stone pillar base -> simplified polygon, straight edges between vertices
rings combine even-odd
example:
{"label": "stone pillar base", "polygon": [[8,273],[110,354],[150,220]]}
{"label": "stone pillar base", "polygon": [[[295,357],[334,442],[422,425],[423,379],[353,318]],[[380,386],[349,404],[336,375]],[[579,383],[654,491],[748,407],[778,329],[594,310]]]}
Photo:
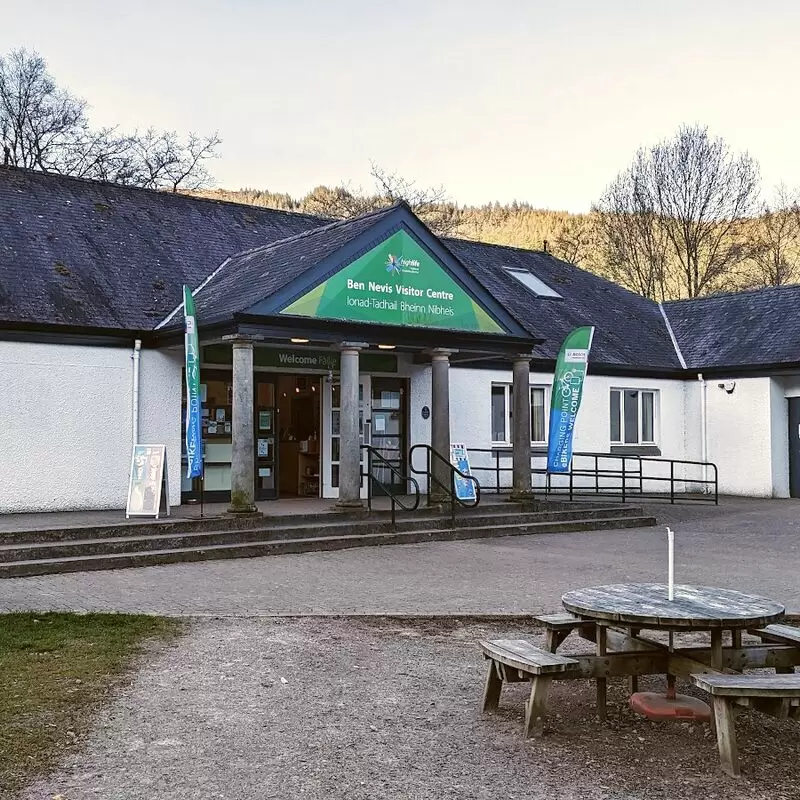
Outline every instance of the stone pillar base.
{"label": "stone pillar base", "polygon": [[442,493],[432,493],[427,502],[427,507],[438,507],[442,509],[447,506],[449,507],[451,500],[449,495]]}
{"label": "stone pillar base", "polygon": [[346,511],[363,509],[364,505],[363,500],[359,499],[355,500],[337,500],[333,507],[336,510]]}
{"label": "stone pillar base", "polygon": [[264,517],[263,513],[259,511],[257,507],[254,505],[230,505],[227,510],[227,514],[235,515],[241,517],[247,516],[254,517]]}

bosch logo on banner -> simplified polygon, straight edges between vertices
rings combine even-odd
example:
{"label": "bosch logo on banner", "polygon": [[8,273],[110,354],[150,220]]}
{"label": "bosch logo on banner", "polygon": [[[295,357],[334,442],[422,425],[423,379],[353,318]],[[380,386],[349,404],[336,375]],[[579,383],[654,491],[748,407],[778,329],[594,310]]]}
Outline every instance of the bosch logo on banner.
{"label": "bosch logo on banner", "polygon": [[587,363],[588,359],[588,350],[582,349],[568,349],[565,353],[565,361],[576,363]]}

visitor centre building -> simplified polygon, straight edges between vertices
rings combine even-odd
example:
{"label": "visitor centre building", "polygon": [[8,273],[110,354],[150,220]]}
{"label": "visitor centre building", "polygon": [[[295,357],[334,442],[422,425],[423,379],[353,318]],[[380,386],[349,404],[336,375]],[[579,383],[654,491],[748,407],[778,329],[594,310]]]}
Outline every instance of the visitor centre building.
{"label": "visitor centre building", "polygon": [[[575,438],[576,452],[715,464],[721,493],[783,497],[800,496],[800,327],[797,320],[798,286],[658,304],[543,252],[437,237],[402,203],[352,219],[335,221],[296,213],[0,167],[0,403],[6,415],[0,430],[0,512],[125,508],[133,443],[165,445],[171,505],[199,500],[200,480],[186,478],[183,285],[193,291],[200,348],[200,395],[204,465],[203,497],[244,513],[277,497],[323,497],[343,508],[359,507],[373,479],[383,490],[403,492],[411,447],[425,444],[447,458],[453,441],[466,445],[478,478],[524,498],[543,489],[551,387],[556,355],[569,331],[591,325],[595,331]],[[688,465],[677,466],[684,491],[702,491]],[[370,445],[381,458],[366,477],[363,445]]]}

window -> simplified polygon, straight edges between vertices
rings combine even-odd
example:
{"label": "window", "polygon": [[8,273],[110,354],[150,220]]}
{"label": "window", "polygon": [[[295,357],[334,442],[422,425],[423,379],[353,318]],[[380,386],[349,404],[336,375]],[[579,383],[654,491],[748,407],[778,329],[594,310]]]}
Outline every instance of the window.
{"label": "window", "polygon": [[610,396],[610,434],[611,442],[615,444],[655,444],[657,395],[657,391],[652,391],[629,389],[612,389]]}
{"label": "window", "polygon": [[507,432],[509,430],[508,419],[508,404],[507,400],[508,392],[508,387],[503,385],[493,385],[491,393],[491,406],[492,442],[504,442],[508,441]]}
{"label": "window", "polygon": [[[491,390],[491,418],[492,442],[496,444],[509,444],[511,440],[511,428],[513,412],[512,386],[508,384],[493,384]],[[531,444],[544,444],[546,440],[547,409],[546,402],[547,387],[539,386],[530,386]]]}
{"label": "window", "polygon": [[506,273],[516,279],[537,296],[544,297],[562,299],[562,296],[528,270],[517,268],[505,267]]}

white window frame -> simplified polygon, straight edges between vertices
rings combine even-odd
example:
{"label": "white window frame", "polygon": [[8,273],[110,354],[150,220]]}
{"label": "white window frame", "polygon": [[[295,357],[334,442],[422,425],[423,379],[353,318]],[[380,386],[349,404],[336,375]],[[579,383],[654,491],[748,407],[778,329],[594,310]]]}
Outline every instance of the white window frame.
{"label": "white window frame", "polygon": [[[611,445],[635,447],[642,446],[657,446],[659,438],[660,426],[660,391],[656,389],[627,386],[623,387],[611,387],[609,394],[609,435]],[[625,392],[636,392],[638,404],[636,442],[626,441],[624,400]],[[645,394],[653,396],[652,440],[643,439],[643,428],[644,416],[643,411]],[[619,417],[618,421],[619,439],[612,438],[611,412],[612,406],[611,399],[614,392],[619,393]]]}
{"label": "white window frame", "polygon": [[[513,397],[513,384],[494,381],[491,385],[490,398],[490,434],[492,446],[511,446],[511,432]],[[494,439],[493,410],[492,400],[494,393],[494,389],[501,387],[504,391],[504,423],[505,439],[499,440]],[[529,387],[529,397],[533,389],[538,389],[543,391],[544,422],[543,426],[544,438],[540,440],[531,440],[531,446],[543,446],[547,444],[548,427],[549,423],[550,387],[546,385],[531,383]],[[533,406],[531,401],[530,406],[532,416]],[[533,424],[531,424],[531,435],[533,435]]]}

